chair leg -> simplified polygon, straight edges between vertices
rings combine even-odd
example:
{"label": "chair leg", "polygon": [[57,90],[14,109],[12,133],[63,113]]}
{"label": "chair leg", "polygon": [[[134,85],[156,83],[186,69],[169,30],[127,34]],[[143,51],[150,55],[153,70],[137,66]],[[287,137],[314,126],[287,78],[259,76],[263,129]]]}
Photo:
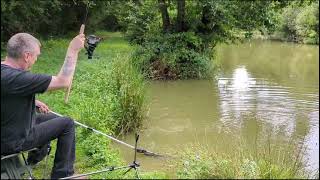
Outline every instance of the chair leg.
{"label": "chair leg", "polygon": [[[29,178],[34,179],[31,169],[29,165],[26,160],[24,153],[32,151],[37,149],[38,148],[34,148],[23,152],[20,152],[13,154],[5,156],[2,156],[1,154],[1,179],[22,179],[22,177],[26,170],[27,170],[29,177]],[[21,157],[22,156],[24,162],[22,162]]]}
{"label": "chair leg", "polygon": [[15,156],[10,158],[2,160],[1,161],[1,179],[22,179],[20,172],[17,166],[17,165],[21,164],[21,163],[18,156]]}
{"label": "chair leg", "polygon": [[31,179],[35,179],[32,174],[32,171],[27,162],[24,154],[22,153],[21,152],[25,165],[26,169],[28,172]]}
{"label": "chair leg", "polygon": [[43,179],[46,179],[47,168],[48,164],[48,158],[51,151],[51,147],[49,144],[47,151],[47,156],[45,158],[45,167],[43,171]]}

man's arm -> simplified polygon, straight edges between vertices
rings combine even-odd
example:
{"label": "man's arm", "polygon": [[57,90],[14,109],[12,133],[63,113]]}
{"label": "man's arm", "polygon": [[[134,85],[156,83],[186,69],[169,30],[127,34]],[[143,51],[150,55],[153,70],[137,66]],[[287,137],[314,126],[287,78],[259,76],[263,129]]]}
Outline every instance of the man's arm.
{"label": "man's arm", "polygon": [[64,63],[60,71],[57,76],[52,76],[52,79],[48,87],[47,91],[53,90],[66,88],[70,85],[75,69],[78,57],[78,55],[79,51],[83,48],[84,44],[85,38],[84,34],[80,34],[73,39],[70,44],[67,51]]}

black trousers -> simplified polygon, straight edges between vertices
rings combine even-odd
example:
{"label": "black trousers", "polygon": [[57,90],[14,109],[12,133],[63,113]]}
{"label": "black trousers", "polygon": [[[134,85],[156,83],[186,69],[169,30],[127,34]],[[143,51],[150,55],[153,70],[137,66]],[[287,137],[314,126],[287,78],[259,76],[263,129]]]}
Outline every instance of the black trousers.
{"label": "black trousers", "polygon": [[[73,165],[75,160],[75,127],[74,122],[71,118],[65,117],[59,117],[51,113],[47,114],[41,114],[37,114],[35,123],[31,129],[29,134],[26,139],[26,140],[22,145],[22,151],[34,148],[36,147],[42,149],[47,147],[51,140],[58,139],[57,146],[55,154],[54,165],[52,169],[51,176],[52,179],[55,179],[73,175],[74,171]],[[32,158],[40,158],[34,155],[38,154],[40,156],[39,152],[33,152],[29,154],[28,161],[32,161]]]}

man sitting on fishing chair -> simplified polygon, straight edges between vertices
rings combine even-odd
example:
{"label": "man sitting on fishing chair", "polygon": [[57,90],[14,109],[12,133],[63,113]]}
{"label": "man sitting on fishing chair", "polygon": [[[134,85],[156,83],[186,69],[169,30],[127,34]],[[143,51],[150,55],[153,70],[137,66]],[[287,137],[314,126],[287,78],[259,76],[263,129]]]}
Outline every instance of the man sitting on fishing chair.
{"label": "man sitting on fishing chair", "polygon": [[[73,175],[74,171],[73,165],[75,160],[75,132],[74,121],[67,117],[58,117],[49,113],[48,107],[42,102],[35,100],[35,94],[42,93],[53,90],[66,89],[70,85],[77,61],[79,52],[84,46],[85,36],[82,32],[70,42],[63,65],[59,73],[55,76],[40,74],[36,74],[29,72],[32,66],[37,60],[37,58],[40,54],[40,41],[28,33],[20,33],[16,34],[10,38],[7,44],[7,55],[4,61],[1,62],[1,155],[6,155],[23,151],[29,150],[33,148],[38,148],[38,151],[30,153],[27,160],[31,164],[35,164],[41,160],[46,154],[40,151],[46,151],[47,147],[51,140],[58,139],[53,168],[50,177],[55,179]],[[36,106],[39,108],[40,114],[36,114]]]}

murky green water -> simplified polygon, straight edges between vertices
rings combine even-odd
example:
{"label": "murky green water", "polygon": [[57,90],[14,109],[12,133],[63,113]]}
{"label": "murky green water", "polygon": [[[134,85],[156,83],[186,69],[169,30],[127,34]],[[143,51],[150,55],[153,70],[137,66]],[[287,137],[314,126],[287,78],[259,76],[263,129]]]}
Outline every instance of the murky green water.
{"label": "murky green water", "polygon": [[[314,46],[280,42],[262,41],[252,41],[243,44],[235,45],[223,45],[218,48],[218,57],[222,63],[220,72],[215,80],[194,80],[166,82],[152,82],[148,87],[150,98],[150,107],[144,129],[140,134],[140,146],[152,151],[169,153],[182,150],[190,144],[199,144],[224,153],[232,153],[240,143],[248,151],[256,152],[258,148],[264,149],[263,145],[268,141],[275,147],[286,149],[289,153],[294,151],[299,146],[286,146],[287,142],[294,144],[304,144],[307,148],[304,155],[305,165],[310,169],[319,169],[319,46]],[[141,164],[141,169],[156,170],[164,168],[165,161],[139,155],[138,160]],[[132,161],[133,155],[128,149],[120,147],[128,163]],[[129,136],[125,140],[133,145],[134,140],[133,136]]]}

